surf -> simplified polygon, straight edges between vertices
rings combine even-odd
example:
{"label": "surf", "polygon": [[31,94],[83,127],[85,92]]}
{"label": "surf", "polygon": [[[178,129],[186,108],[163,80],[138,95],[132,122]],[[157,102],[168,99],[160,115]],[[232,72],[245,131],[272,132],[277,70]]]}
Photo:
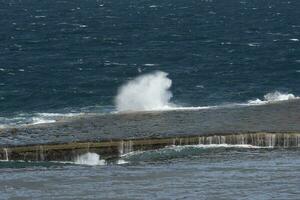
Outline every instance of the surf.
{"label": "surf", "polygon": [[147,111],[157,111],[180,110],[192,110],[209,109],[229,107],[248,106],[264,105],[266,104],[298,99],[300,99],[299,97],[291,93],[286,93],[278,91],[271,92],[264,95],[263,98],[258,98],[250,100],[244,103],[229,103],[220,105],[196,106],[183,106],[176,104],[172,101],[173,95],[171,89],[172,84],[172,80],[168,77],[168,73],[161,71],[156,71],[151,73],[141,75],[136,77],[122,85],[119,89],[115,99],[115,106],[117,112],[124,112]]}

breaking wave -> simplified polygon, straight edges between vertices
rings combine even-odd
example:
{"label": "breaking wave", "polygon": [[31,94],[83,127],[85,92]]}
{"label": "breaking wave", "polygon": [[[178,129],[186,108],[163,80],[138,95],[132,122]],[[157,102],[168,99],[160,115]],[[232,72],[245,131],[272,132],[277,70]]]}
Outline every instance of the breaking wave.
{"label": "breaking wave", "polygon": [[266,94],[262,100],[261,99],[249,100],[248,103],[250,105],[260,105],[270,103],[282,101],[292,100],[297,99],[299,99],[300,97],[295,96],[294,94],[286,93],[282,93],[278,91],[277,91],[270,93]]}
{"label": "breaking wave", "polygon": [[121,86],[115,99],[115,107],[111,106],[93,106],[81,108],[74,112],[74,111],[67,113],[22,113],[11,116],[0,117],[0,129],[4,128],[50,123],[55,123],[55,122],[76,116],[88,114],[102,114],[124,112],[149,111],[158,111],[181,110],[197,110],[208,109],[227,108],[249,106],[255,106],[290,100],[300,99],[299,97],[291,93],[284,93],[277,91],[265,94],[262,98],[253,99],[245,102],[246,103],[233,103],[209,106],[181,106],[172,102],[171,100],[173,96],[171,91],[172,81],[165,72],[159,71],[142,75],[137,77]]}
{"label": "breaking wave", "polygon": [[131,111],[142,111],[165,110],[193,110],[206,109],[227,107],[244,106],[262,105],[264,104],[295,99],[299,99],[300,97],[295,96],[294,94],[282,93],[277,91],[264,95],[263,99],[259,99],[251,100],[245,103],[234,103],[222,105],[214,106],[197,106],[185,107],[171,103],[172,93],[170,90],[172,84],[172,80],[167,77],[167,73],[160,71],[156,71],[156,72],[139,76],[132,80],[128,81],[125,85],[121,86],[115,99],[116,108],[118,112]]}
{"label": "breaking wave", "polygon": [[176,107],[175,104],[171,103],[170,101],[173,95],[170,90],[172,83],[171,79],[167,78],[167,73],[160,71],[156,71],[156,72],[144,75],[139,76],[136,78],[127,82],[126,84],[120,87],[117,95],[115,100],[117,111],[136,111],[170,109]]}

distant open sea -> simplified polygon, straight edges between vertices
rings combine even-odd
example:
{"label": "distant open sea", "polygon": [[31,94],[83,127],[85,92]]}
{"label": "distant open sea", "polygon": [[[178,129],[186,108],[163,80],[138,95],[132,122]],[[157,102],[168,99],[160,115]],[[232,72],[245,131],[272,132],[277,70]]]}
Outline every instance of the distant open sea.
{"label": "distant open sea", "polygon": [[[252,106],[284,100],[299,99],[300,92],[300,0],[294,0],[53,0],[49,1],[31,0],[0,0],[0,128],[11,126],[15,127],[28,124],[51,123],[61,118],[83,115],[88,113],[101,114],[115,113],[119,111],[133,110],[195,109],[207,109],[223,106],[247,105]],[[48,199],[52,198],[71,199],[251,199],[300,199],[299,150],[282,150],[236,147],[188,147],[184,149],[178,146],[173,149],[145,152],[127,157],[119,164],[88,166],[75,163],[46,163],[0,162],[0,199]],[[149,88],[154,89],[147,96],[141,93]],[[155,85],[149,85],[150,81],[155,81]]]}

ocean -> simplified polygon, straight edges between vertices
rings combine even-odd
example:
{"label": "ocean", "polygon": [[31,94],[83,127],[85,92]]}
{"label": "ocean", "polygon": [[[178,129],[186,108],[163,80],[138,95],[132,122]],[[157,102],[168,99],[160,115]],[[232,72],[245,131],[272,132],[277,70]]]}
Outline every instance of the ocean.
{"label": "ocean", "polygon": [[[207,110],[218,112],[218,108],[244,108],[277,103],[282,101],[295,104],[300,99],[300,1],[296,0],[134,0],[54,0],[50,1],[24,0],[0,0],[0,129],[39,124],[52,124],[59,120],[88,115],[117,115],[124,112],[165,111]],[[133,153],[115,163],[107,163],[98,159],[97,155],[90,155],[81,162],[65,163],[10,161],[0,161],[0,178],[1,182],[0,199],[48,199],[52,198],[71,199],[251,199],[300,199],[299,149],[274,149],[249,146],[199,146],[195,147],[174,146],[157,150]]]}

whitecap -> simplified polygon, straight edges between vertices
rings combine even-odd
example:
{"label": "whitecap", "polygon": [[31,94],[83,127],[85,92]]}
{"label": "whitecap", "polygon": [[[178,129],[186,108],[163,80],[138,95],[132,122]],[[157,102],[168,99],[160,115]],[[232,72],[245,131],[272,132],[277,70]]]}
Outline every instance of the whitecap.
{"label": "whitecap", "polygon": [[80,112],[81,113],[20,113],[16,115],[8,117],[0,117],[0,125],[6,127],[11,127],[22,126],[33,125],[50,123],[54,123],[60,120],[77,116],[84,114]]}
{"label": "whitecap", "polygon": [[299,99],[300,97],[295,96],[294,94],[286,93],[282,93],[278,91],[277,91],[270,93],[266,94],[262,100],[260,99],[249,100],[248,103],[250,105],[260,105],[270,103],[282,101],[292,100],[295,99]]}
{"label": "whitecap", "polygon": [[143,64],[143,66],[151,67],[154,66],[158,66],[158,64],[150,63],[145,63],[147,64]]}
{"label": "whitecap", "polygon": [[84,113],[37,113],[38,116],[49,117],[70,117],[82,115]]}
{"label": "whitecap", "polygon": [[248,43],[248,46],[253,47],[259,47],[260,45],[260,43]]}

